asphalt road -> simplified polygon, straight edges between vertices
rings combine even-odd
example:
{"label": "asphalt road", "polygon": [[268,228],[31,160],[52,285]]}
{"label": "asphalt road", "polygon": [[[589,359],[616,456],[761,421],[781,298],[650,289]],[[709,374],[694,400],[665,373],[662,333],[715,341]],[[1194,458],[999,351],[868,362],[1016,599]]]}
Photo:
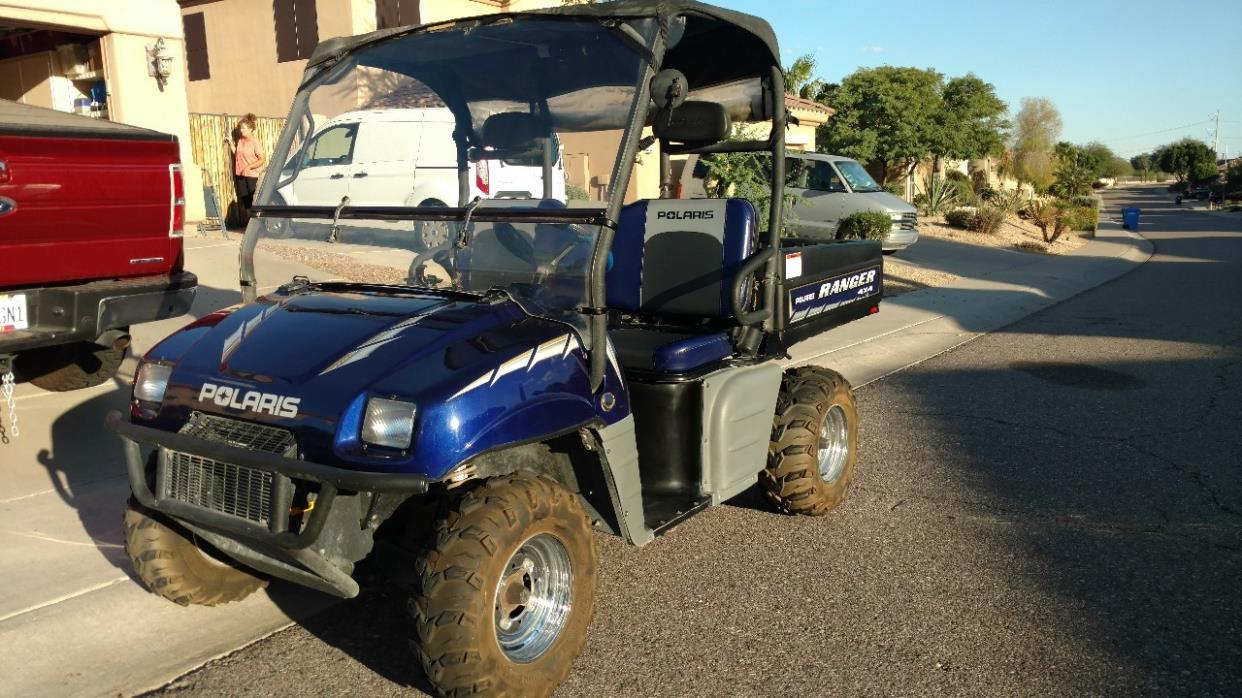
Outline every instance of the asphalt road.
{"label": "asphalt road", "polygon": [[[854,492],[841,509],[824,519],[790,518],[773,513],[752,493],[697,517],[641,550],[600,537],[600,586],[590,640],[559,696],[812,695],[1241,695],[1242,679],[1242,371],[1242,218],[1176,210],[1163,194],[1151,189],[1110,194],[1109,209],[1134,201],[1144,208],[1143,232],[1158,250],[1149,262],[1126,276],[950,352],[860,389],[862,448]],[[403,599],[372,591],[183,677],[161,691],[162,695],[414,695],[428,687],[407,647]]]}

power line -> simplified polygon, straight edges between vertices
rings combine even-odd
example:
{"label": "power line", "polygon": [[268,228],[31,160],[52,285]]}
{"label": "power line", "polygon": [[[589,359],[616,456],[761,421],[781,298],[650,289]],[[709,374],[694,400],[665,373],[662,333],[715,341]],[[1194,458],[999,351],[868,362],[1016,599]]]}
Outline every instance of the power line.
{"label": "power line", "polygon": [[1212,123],[1214,119],[1204,119],[1200,122],[1196,122],[1191,124],[1181,125],[1178,127],[1155,130],[1150,133],[1141,133],[1133,135],[1125,135],[1119,138],[1109,138],[1109,140],[1129,140],[1132,138],[1143,138],[1147,135],[1157,135],[1163,133],[1168,133],[1172,130],[1180,130],[1193,127],[1200,125]]}

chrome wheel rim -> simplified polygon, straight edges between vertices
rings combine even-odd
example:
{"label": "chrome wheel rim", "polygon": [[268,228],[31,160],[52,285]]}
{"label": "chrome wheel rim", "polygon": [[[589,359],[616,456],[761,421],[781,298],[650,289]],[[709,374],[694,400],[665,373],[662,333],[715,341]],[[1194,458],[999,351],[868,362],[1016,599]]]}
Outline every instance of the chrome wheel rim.
{"label": "chrome wheel rim", "polygon": [[419,233],[420,241],[426,250],[434,249],[447,243],[449,238],[449,232],[450,228],[447,223],[438,221],[422,221],[419,226]]}
{"label": "chrome wheel rim", "polygon": [[833,405],[826,415],[821,428],[818,451],[819,469],[822,480],[827,484],[834,482],[840,477],[845,468],[849,455],[849,445],[848,422],[845,412],[839,405]]}
{"label": "chrome wheel rim", "polygon": [[540,533],[525,541],[508,560],[497,583],[495,595],[495,632],[498,643],[507,658],[516,663],[530,663],[544,655],[557,639],[567,623],[571,609],[573,582],[572,566],[567,548],[560,540],[548,533]]}

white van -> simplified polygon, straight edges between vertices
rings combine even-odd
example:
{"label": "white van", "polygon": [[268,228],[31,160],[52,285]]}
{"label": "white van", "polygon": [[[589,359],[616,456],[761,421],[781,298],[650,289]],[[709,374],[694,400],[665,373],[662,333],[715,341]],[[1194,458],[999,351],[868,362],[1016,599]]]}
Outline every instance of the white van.
{"label": "white van", "polygon": [[[294,206],[337,206],[345,195],[353,206],[456,206],[458,202],[457,158],[453,131],[456,124],[448,108],[403,109],[363,110],[344,113],[324,123],[285,168],[289,173],[298,168],[297,178],[277,191],[278,203]],[[485,160],[470,164],[471,198],[543,198],[542,163],[533,158],[529,161]],[[559,142],[554,142],[552,198],[566,202],[565,173]]]}

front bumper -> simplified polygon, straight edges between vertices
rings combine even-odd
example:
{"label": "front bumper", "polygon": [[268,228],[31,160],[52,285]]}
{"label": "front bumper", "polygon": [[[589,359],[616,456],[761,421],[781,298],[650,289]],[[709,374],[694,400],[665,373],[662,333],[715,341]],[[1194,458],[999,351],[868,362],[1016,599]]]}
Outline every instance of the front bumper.
{"label": "front bumper", "polygon": [[894,251],[903,249],[917,242],[919,236],[916,228],[903,226],[899,227],[895,226],[882,240],[882,249],[885,251]]}
{"label": "front bumper", "polygon": [[[128,478],[135,500],[144,507],[176,520],[237,561],[274,576],[346,598],[357,596],[358,586],[351,576],[353,564],[370,552],[373,531],[409,496],[427,492],[430,482],[421,475],[364,472],[349,470],[133,424],[117,411],[108,412],[104,424],[123,440]],[[168,450],[273,474],[271,508],[266,525],[159,495],[153,490],[141,444]],[[319,485],[316,503],[297,532],[290,531],[290,508],[295,480]]]}
{"label": "front bumper", "polygon": [[108,330],[184,315],[189,311],[196,294],[197,277],[188,271],[169,275],[98,281],[76,285],[6,289],[3,294],[25,294],[30,321],[27,329],[0,334],[0,354],[80,341],[92,341]]}

